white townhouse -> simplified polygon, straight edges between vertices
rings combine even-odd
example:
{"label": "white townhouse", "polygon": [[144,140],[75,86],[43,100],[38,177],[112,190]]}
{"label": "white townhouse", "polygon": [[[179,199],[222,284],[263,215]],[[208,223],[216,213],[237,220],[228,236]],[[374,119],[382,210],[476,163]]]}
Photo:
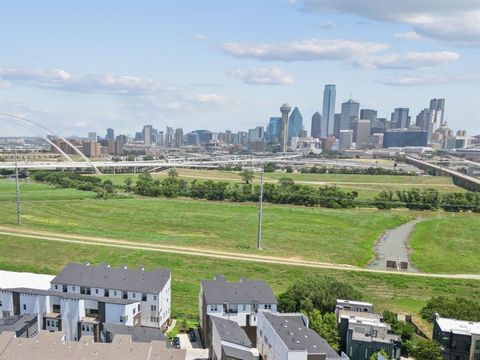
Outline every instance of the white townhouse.
{"label": "white townhouse", "polygon": [[88,264],[77,264],[73,263],[66,266],[63,271],[51,281],[51,289],[45,290],[22,288],[0,289],[0,315],[4,317],[13,315],[38,314],[38,324],[43,330],[64,331],[68,340],[78,340],[84,335],[91,335],[99,342],[102,323],[130,326],[144,326],[163,329],[167,327],[170,321],[171,285],[171,271],[160,269],[150,272],[143,269],[113,268],[105,264],[95,266]]}
{"label": "white townhouse", "polygon": [[205,345],[209,348],[211,340],[211,324],[210,317],[213,316],[222,318],[233,321],[243,328],[252,340],[253,343],[255,339],[255,327],[257,324],[257,312],[261,310],[277,311],[277,301],[270,286],[261,280],[250,280],[243,278],[237,282],[227,282],[221,275],[216,275],[213,280],[205,280],[201,282],[199,298],[199,315],[200,333]]}

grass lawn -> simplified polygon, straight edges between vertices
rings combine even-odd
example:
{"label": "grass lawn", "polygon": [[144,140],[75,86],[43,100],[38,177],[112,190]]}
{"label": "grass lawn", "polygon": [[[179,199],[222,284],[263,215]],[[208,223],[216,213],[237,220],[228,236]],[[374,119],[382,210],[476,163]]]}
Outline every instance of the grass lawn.
{"label": "grass lawn", "polygon": [[412,257],[414,262],[421,269],[426,272],[461,273],[480,273],[480,214],[463,214],[463,216],[458,216],[455,214],[443,213],[438,216],[417,224],[411,238],[410,245],[413,249]]}
{"label": "grass lawn", "polygon": [[61,243],[0,235],[0,248],[9,250],[0,252],[0,270],[25,271],[54,274],[61,270],[65,264],[72,262],[109,263],[113,266],[124,264],[134,268],[143,265],[148,269],[153,269],[158,267],[167,268],[172,271],[172,312],[174,317],[195,320],[197,316],[199,284],[202,279],[211,279],[216,273],[223,274],[230,280],[238,280],[242,275],[254,279],[263,279],[269,283],[277,295],[297,280],[311,274],[323,274],[332,276],[349,282],[362,292],[365,300],[373,302],[377,311],[387,310],[407,312],[418,316],[419,310],[431,296],[439,295],[450,296],[462,296],[472,299],[480,297],[480,281],[470,280],[450,280],[383,274],[359,273],[347,271],[326,270],[280,265],[247,263],[240,261],[208,259],[191,256],[112,248],[108,247]]}

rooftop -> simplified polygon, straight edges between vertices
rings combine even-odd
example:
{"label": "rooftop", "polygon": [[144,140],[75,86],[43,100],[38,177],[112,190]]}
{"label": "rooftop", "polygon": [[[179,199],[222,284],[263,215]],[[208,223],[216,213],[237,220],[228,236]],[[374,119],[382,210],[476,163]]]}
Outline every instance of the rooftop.
{"label": "rooftop", "polygon": [[436,321],[442,332],[450,332],[466,334],[473,334],[480,335],[480,322],[475,322],[459,320],[439,317],[437,316]]}
{"label": "rooftop", "polygon": [[297,313],[293,314],[279,313],[274,313],[263,311],[262,314],[271,325],[290,351],[306,350],[308,354],[326,354],[328,359],[336,359],[340,357],[331,347],[327,342],[314,331],[307,327],[305,323],[302,314]]}
{"label": "rooftop", "polygon": [[163,269],[157,269],[154,271],[146,271],[142,268],[138,269],[128,269],[126,266],[118,268],[114,268],[106,264],[101,264],[97,266],[86,264],[71,263],[64,268],[63,271],[52,280],[52,284],[73,285],[88,287],[111,289],[126,291],[132,291],[144,293],[159,293],[164,287],[172,275],[169,270]]}
{"label": "rooftop", "polygon": [[18,331],[24,327],[25,323],[28,323],[36,319],[37,315],[33,314],[34,315],[16,315],[3,318],[0,319],[0,333],[4,332],[5,331],[10,331],[14,332]]}
{"label": "rooftop", "polygon": [[124,335],[130,335],[133,342],[141,342],[162,341],[166,341],[166,337],[161,331],[160,329],[146,327],[140,326],[133,326],[119,325],[107,323],[104,323],[102,328],[113,336]]}
{"label": "rooftop", "polygon": [[360,306],[373,307],[373,305],[372,303],[357,301],[351,300],[337,299],[337,305],[351,305]]}
{"label": "rooftop", "polygon": [[249,304],[253,303],[266,304],[276,304],[277,301],[270,286],[261,280],[250,280],[243,278],[238,282],[227,282],[222,276],[216,275],[214,280],[206,280],[202,281],[202,287],[205,298],[207,304],[221,304],[225,303],[236,304]]}
{"label": "rooftop", "polygon": [[218,317],[214,316],[210,316],[213,326],[218,332],[222,341],[225,341],[247,347],[251,347],[252,343],[245,332],[236,322]]}

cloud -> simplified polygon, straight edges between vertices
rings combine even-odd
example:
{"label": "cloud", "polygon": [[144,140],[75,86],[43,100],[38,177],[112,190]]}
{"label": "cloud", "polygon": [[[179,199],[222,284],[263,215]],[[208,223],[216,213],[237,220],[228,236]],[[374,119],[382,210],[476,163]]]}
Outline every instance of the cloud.
{"label": "cloud", "polygon": [[425,37],[423,37],[414,31],[408,31],[410,32],[396,33],[395,36],[396,38],[404,40],[421,40]]}
{"label": "cloud", "polygon": [[422,74],[418,75],[414,75],[403,77],[383,79],[376,82],[378,82],[386,85],[395,86],[426,86],[447,84],[464,83],[475,83],[480,81],[480,74],[474,75],[470,74],[452,75],[448,76],[444,75],[439,75]]}
{"label": "cloud", "polygon": [[320,26],[321,29],[328,30],[334,29],[336,27],[336,23],[332,21],[329,21],[321,25]]}
{"label": "cloud", "polygon": [[253,58],[261,60],[292,61],[336,60],[352,59],[360,53],[365,54],[369,54],[378,52],[387,49],[388,45],[380,43],[364,42],[357,42],[339,39],[322,39],[315,38],[311,39],[293,42],[277,43],[267,43],[245,44],[234,42],[228,42],[220,45],[220,49],[225,53],[234,57],[243,58]]}
{"label": "cloud", "polygon": [[207,39],[207,37],[205,35],[201,34],[196,34],[195,36],[194,34],[194,39],[200,41],[206,41]]}
{"label": "cloud", "polygon": [[449,0],[387,0],[304,0],[302,8],[306,10],[323,12],[328,11],[352,14],[371,20],[407,24],[411,26],[417,34],[434,39],[452,43],[461,46],[480,47],[480,10],[478,0],[459,0],[455,1]]}
{"label": "cloud", "polygon": [[248,70],[236,69],[230,72],[230,76],[239,78],[243,80],[243,82],[249,85],[287,85],[295,83],[293,77],[287,74],[281,69],[277,67],[266,67],[262,68],[257,68]]}
{"label": "cloud", "polygon": [[396,54],[390,54],[369,56],[363,57],[352,62],[353,65],[359,67],[373,69],[415,69],[430,68],[438,66],[446,65],[453,61],[457,61],[460,57],[458,53],[454,52],[442,51],[444,52],[408,52],[404,55]]}

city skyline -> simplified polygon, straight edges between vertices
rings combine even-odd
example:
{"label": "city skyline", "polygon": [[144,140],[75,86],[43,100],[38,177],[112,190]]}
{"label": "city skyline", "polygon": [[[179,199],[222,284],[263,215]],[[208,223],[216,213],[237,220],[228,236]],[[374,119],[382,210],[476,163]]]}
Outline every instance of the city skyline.
{"label": "city skyline", "polygon": [[[340,3],[324,0],[286,1],[218,4],[212,1],[193,2],[185,1],[178,5],[125,2],[121,6],[93,2],[91,7],[53,1],[46,5],[33,2],[2,2],[2,59],[0,65],[0,105],[3,112],[18,114],[49,125],[66,136],[113,127],[120,133],[130,133],[147,123],[161,129],[170,124],[187,129],[206,128],[218,131],[228,128],[237,131],[268,123],[270,116],[279,116],[273,110],[285,102],[300,108],[305,119],[309,119],[317,111],[322,114],[324,84],[336,84],[336,110],[350,97],[359,102],[361,108],[378,110],[378,117],[389,117],[395,108],[409,107],[412,118],[424,108],[429,98],[447,98],[445,119],[453,129],[465,129],[472,134],[480,133],[480,114],[479,66],[476,51],[480,30],[476,21],[478,10],[475,1],[464,1],[459,4],[433,1],[397,3],[387,10],[379,1],[367,1],[362,8],[350,0]],[[23,134],[24,130],[1,121],[0,130],[5,135]],[[273,26],[283,20],[303,26]]]}

